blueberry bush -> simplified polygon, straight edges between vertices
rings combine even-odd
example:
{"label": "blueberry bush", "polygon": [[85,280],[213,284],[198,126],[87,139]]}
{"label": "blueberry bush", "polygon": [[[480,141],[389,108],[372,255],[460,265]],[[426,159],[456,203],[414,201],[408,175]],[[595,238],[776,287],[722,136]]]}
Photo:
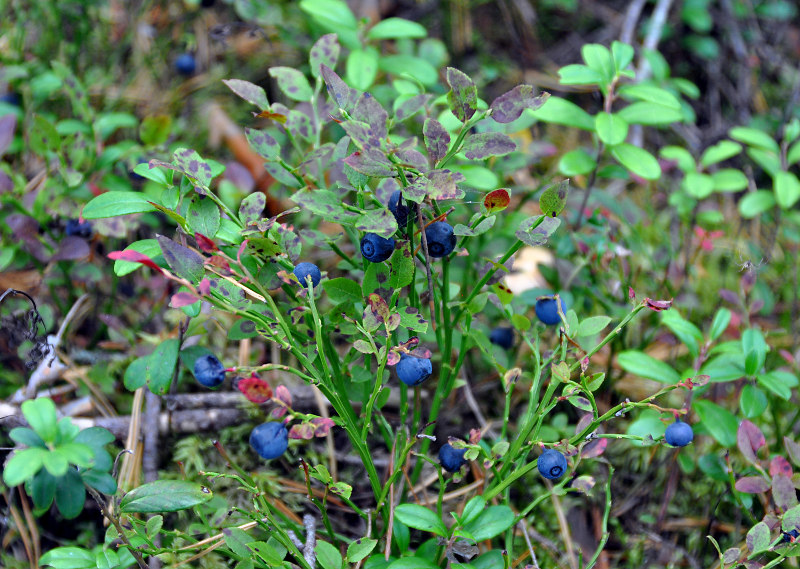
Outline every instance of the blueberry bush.
{"label": "blueberry bush", "polygon": [[[629,33],[641,15],[628,6],[621,34],[566,41],[556,74],[512,73],[509,59],[487,57],[498,38],[488,35],[470,49],[470,18],[501,7],[512,42],[535,42],[509,14],[509,3],[451,3],[445,17],[399,10],[382,18],[340,0],[186,2],[112,11],[101,2],[67,2],[59,15],[12,2],[16,18],[28,17],[43,41],[34,43],[19,25],[0,24],[9,42],[0,46],[0,236],[0,297],[3,415],[9,426],[2,478],[8,550],[1,553],[3,566],[71,568],[191,566],[325,569],[669,566],[766,568],[796,564],[800,531],[798,430],[800,194],[799,80],[785,53],[758,36],[759,26],[797,14],[786,2],[685,2],[677,11],[658,1],[641,36]],[[575,3],[542,2],[540,38],[574,25],[591,37]],[[774,81],[748,107],[710,82],[747,80],[738,68]],[[741,66],[721,70],[714,54],[728,48]],[[763,71],[742,49],[773,59]],[[87,48],[108,54],[103,63],[85,57]],[[431,23],[450,23],[442,41]]]}

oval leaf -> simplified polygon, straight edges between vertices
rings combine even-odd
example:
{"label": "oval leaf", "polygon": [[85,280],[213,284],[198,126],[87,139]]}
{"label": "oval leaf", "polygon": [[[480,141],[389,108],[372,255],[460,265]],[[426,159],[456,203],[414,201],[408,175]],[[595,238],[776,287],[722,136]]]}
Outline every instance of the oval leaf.
{"label": "oval leaf", "polygon": [[158,480],[138,487],[124,495],[120,503],[120,511],[124,513],[146,513],[169,512],[184,510],[209,501],[213,494],[209,489],[198,484],[179,480]]}

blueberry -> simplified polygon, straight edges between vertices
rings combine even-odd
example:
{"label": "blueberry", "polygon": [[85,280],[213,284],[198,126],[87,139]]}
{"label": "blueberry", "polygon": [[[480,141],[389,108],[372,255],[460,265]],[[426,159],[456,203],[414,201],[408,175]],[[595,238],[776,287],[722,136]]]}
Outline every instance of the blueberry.
{"label": "blueberry", "polygon": [[459,449],[454,449],[448,442],[440,448],[438,456],[440,463],[445,470],[452,473],[456,472],[467,462],[464,456],[466,452],[467,448]]}
{"label": "blueberry", "polygon": [[426,358],[420,358],[403,354],[402,353],[400,361],[396,367],[398,378],[404,383],[410,386],[416,386],[420,384],[432,374],[432,364],[430,359]]}
{"label": "blueberry", "polygon": [[537,463],[537,467],[541,475],[550,480],[555,480],[563,476],[567,469],[567,461],[564,455],[560,452],[554,449],[546,449],[538,459]]}
{"label": "blueberry", "polygon": [[393,238],[384,238],[376,234],[366,233],[362,239],[360,244],[361,252],[364,258],[371,262],[377,263],[387,260],[392,254],[394,250],[395,242]]}
{"label": "blueberry", "polygon": [[[558,323],[561,321],[556,302],[554,297],[540,297],[535,304],[535,312],[540,321],[547,325],[553,325]],[[563,299],[559,298],[562,312],[566,313],[567,309]]]}
{"label": "blueberry", "polygon": [[450,254],[456,246],[456,237],[452,226],[445,222],[440,221],[432,223],[425,231],[428,247],[428,252],[431,257],[444,257]]}
{"label": "blueberry", "polygon": [[65,229],[65,236],[75,236],[89,239],[94,232],[91,224],[88,220],[82,223],[77,219],[69,219],[66,224]]}
{"label": "blueberry", "polygon": [[194,374],[199,383],[204,386],[210,388],[215,388],[222,384],[225,378],[225,369],[222,363],[213,355],[208,354],[199,357],[195,360],[194,369]]}
{"label": "blueberry", "polygon": [[783,542],[789,542],[794,543],[800,536],[800,531],[797,529],[793,529],[788,532],[783,532],[782,539]]}
{"label": "blueberry", "polygon": [[21,105],[21,100],[18,94],[13,92],[8,92],[0,97],[0,102],[6,103],[13,106],[20,107]]}
{"label": "blueberry", "polygon": [[687,446],[693,439],[693,431],[690,425],[678,419],[673,423],[667,427],[664,437],[666,442],[672,446],[677,447]]}
{"label": "blueberry", "polygon": [[394,216],[399,226],[402,228],[406,227],[408,219],[409,211],[412,215],[412,222],[414,221],[416,213],[416,204],[411,203],[411,207],[404,205],[401,201],[402,194],[400,190],[395,190],[390,197],[387,206],[388,208]]}
{"label": "blueberry", "polygon": [[493,329],[490,335],[490,342],[506,350],[512,347],[514,339],[513,329],[508,327],[500,327]]}
{"label": "blueberry", "polygon": [[286,428],[282,423],[276,422],[266,422],[254,428],[250,435],[249,442],[255,451],[264,459],[273,459],[278,457],[284,453],[288,447],[288,432]]}
{"label": "blueberry", "polygon": [[315,264],[308,262],[302,262],[297,265],[294,270],[294,274],[298,279],[303,287],[307,288],[307,277],[311,275],[312,284],[315,288],[319,285],[321,278],[321,273],[319,268]]}
{"label": "blueberry", "polygon": [[186,76],[190,76],[194,74],[196,70],[196,62],[194,56],[189,53],[184,53],[177,57],[174,62],[175,70],[179,73]]}

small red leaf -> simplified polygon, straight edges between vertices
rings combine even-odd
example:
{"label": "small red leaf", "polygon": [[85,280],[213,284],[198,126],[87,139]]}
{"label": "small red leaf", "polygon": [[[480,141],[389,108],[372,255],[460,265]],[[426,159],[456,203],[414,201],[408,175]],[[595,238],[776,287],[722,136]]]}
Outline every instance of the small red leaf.
{"label": "small red leaf", "polygon": [[197,288],[199,292],[203,295],[208,295],[210,291],[210,282],[208,278],[204,278],[199,284]]}
{"label": "small red leaf", "polygon": [[193,294],[188,292],[178,292],[172,296],[170,302],[170,306],[174,308],[178,308],[189,305],[193,304],[200,299]]}
{"label": "small red leaf", "polygon": [[747,460],[754,464],[758,461],[756,455],[759,449],[766,444],[765,437],[758,427],[750,421],[746,419],[741,422],[737,431],[737,446]]}
{"label": "small red leaf", "polygon": [[206,253],[211,253],[218,250],[218,248],[214,241],[210,239],[201,233],[195,231],[195,239],[200,250]]}
{"label": "small red leaf", "polygon": [[591,441],[582,448],[581,455],[584,458],[594,458],[603,454],[608,445],[609,439],[603,438],[599,438]]}
{"label": "small red leaf", "polygon": [[125,250],[121,251],[116,251],[110,252],[107,256],[113,260],[121,260],[141,263],[163,274],[164,271],[148,257],[142,253],[132,250]]}
{"label": "small red leaf", "polygon": [[757,494],[767,492],[770,488],[770,484],[762,478],[758,476],[750,476],[744,477],[736,481],[735,487],[738,491],[749,494]]}
{"label": "small red leaf", "polygon": [[292,426],[287,436],[291,439],[295,439],[308,440],[313,438],[315,429],[311,424],[307,423],[303,423],[301,424]]}
{"label": "small red leaf", "polygon": [[327,436],[331,428],[335,425],[334,421],[329,418],[318,417],[311,420],[311,424],[314,425],[314,436],[318,437],[322,437]]}
{"label": "small red leaf", "polygon": [[670,309],[672,305],[673,300],[653,300],[649,298],[645,298],[644,302],[647,307],[655,311],[661,311]]}
{"label": "small red leaf", "polygon": [[510,195],[508,190],[502,188],[489,192],[484,199],[484,206],[489,214],[502,211],[507,208],[510,202]]}
{"label": "small red leaf", "polygon": [[237,389],[239,389],[249,401],[258,404],[264,403],[268,401],[272,398],[273,392],[270,386],[266,381],[262,380],[254,374],[249,377],[241,379],[237,384]]}
{"label": "small red leaf", "polygon": [[791,478],[793,474],[793,470],[789,462],[782,456],[778,455],[773,457],[770,463],[769,473],[773,476],[780,474],[785,476]]}
{"label": "small red leaf", "polygon": [[387,359],[387,365],[389,366],[393,366],[397,364],[400,360],[400,354],[394,350],[390,350]]}
{"label": "small red leaf", "polygon": [[287,408],[291,408],[292,404],[292,397],[288,389],[282,385],[278,385],[275,391],[275,398],[279,401],[283,403]]}

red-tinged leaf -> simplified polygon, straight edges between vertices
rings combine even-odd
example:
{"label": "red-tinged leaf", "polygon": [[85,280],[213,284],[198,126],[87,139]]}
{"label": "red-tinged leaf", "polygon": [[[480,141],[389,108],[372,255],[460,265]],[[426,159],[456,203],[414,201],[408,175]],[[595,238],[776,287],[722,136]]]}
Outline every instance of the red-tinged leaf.
{"label": "red-tinged leaf", "polygon": [[329,418],[318,417],[311,420],[311,423],[314,427],[314,437],[322,437],[327,436],[331,428],[336,425],[333,420]]}
{"label": "red-tinged leaf", "polygon": [[249,401],[258,404],[264,403],[270,400],[273,396],[273,392],[270,386],[266,381],[262,380],[254,374],[249,377],[241,379],[237,384],[237,389],[239,389]]}
{"label": "red-tinged leaf", "polygon": [[603,454],[608,445],[609,439],[602,438],[600,439],[594,439],[584,446],[581,452],[582,458],[595,458]]}
{"label": "red-tinged leaf", "polygon": [[636,296],[635,292],[633,288],[629,286],[628,289],[628,296],[631,301],[635,300]]}
{"label": "red-tinged leaf", "polygon": [[416,348],[409,353],[416,357],[430,359],[432,355],[431,349],[426,348]]}
{"label": "red-tinged leaf", "polygon": [[292,398],[291,394],[288,389],[284,385],[280,385],[276,387],[275,394],[275,398],[282,403],[285,407],[290,408],[292,407]]}
{"label": "red-tinged leaf", "polygon": [[271,417],[276,418],[280,418],[284,416],[287,412],[287,408],[280,406],[282,407],[277,407],[270,412]]}
{"label": "red-tinged leaf", "polygon": [[645,298],[644,302],[647,307],[655,311],[661,311],[670,309],[672,305],[673,300],[653,300],[649,298]]}
{"label": "red-tinged leaf", "polygon": [[575,427],[575,434],[582,432],[592,421],[593,417],[591,413],[586,413],[581,416]]}
{"label": "red-tinged leaf", "polygon": [[179,308],[184,306],[188,306],[196,302],[200,299],[193,294],[189,292],[178,292],[172,296],[170,302],[170,306],[174,308]]}
{"label": "red-tinged leaf", "polygon": [[740,451],[748,462],[756,464],[758,460],[756,456],[758,450],[767,443],[763,434],[757,426],[749,420],[745,419],[740,424],[737,431],[737,445]]}
{"label": "red-tinged leaf", "polygon": [[586,475],[575,478],[570,485],[570,487],[580,492],[588,495],[596,483],[594,477]]}
{"label": "red-tinged leaf", "polygon": [[302,423],[297,425],[292,426],[288,434],[288,438],[293,439],[308,440],[314,437],[314,433],[315,431],[314,426],[308,423]]}
{"label": "red-tinged leaf", "polygon": [[196,252],[162,235],[156,235],[157,240],[166,261],[169,266],[178,276],[187,280],[193,284],[198,284],[204,275],[204,260],[202,256]]}
{"label": "red-tinged leaf", "polygon": [[776,505],[784,512],[798,505],[796,491],[790,478],[782,474],[778,474],[773,475],[772,488],[772,496]]}
{"label": "red-tinged leaf", "polygon": [[390,351],[387,358],[387,365],[389,366],[393,366],[400,362],[401,357],[399,353],[393,350],[390,350]]}
{"label": "red-tinged leaf", "polygon": [[770,484],[763,478],[759,476],[750,476],[744,477],[736,481],[735,487],[738,491],[749,494],[758,494],[766,492],[770,489]]}
{"label": "red-tinged leaf", "polygon": [[481,441],[482,434],[480,429],[472,428],[469,432],[469,436],[468,440],[469,444],[476,445]]}
{"label": "red-tinged leaf", "polygon": [[364,148],[363,150],[354,152],[342,161],[358,172],[373,177],[393,177],[396,173],[391,162],[387,159],[383,153],[378,150],[371,148]]}
{"label": "red-tinged leaf", "polygon": [[791,460],[796,466],[800,467],[800,445],[787,436],[784,436],[784,442],[785,448]]}
{"label": "red-tinged leaf", "polygon": [[210,289],[211,283],[209,279],[205,278],[203,279],[202,279],[197,288],[199,292],[203,295],[208,295],[210,291]]}
{"label": "red-tinged leaf", "polygon": [[545,92],[538,96],[534,96],[535,88],[530,85],[522,84],[496,98],[490,105],[492,119],[501,124],[507,124],[519,118],[525,109],[535,110],[541,107],[551,95]]}
{"label": "red-tinged leaf", "polygon": [[115,251],[111,252],[106,256],[113,260],[121,260],[140,263],[145,265],[163,274],[163,270],[148,257],[142,253],[132,250],[124,250],[122,251]]}
{"label": "red-tinged leaf", "polygon": [[377,293],[371,293],[368,297],[368,307],[381,323],[386,322],[390,315],[390,310],[388,305],[384,299]]}
{"label": "red-tinged leaf", "polygon": [[279,112],[275,112],[269,109],[258,113],[254,113],[254,117],[259,118],[264,118],[268,119],[273,120],[281,124],[285,124],[287,118],[285,114]]}
{"label": "red-tinged leaf", "polygon": [[195,232],[194,236],[197,244],[201,251],[205,253],[211,253],[219,250],[217,246],[214,241],[210,239],[201,233]]}
{"label": "red-tinged leaf", "polygon": [[508,190],[501,188],[488,193],[484,199],[483,204],[488,213],[493,214],[502,211],[507,208],[510,202],[510,194]]}
{"label": "red-tinged leaf", "polygon": [[772,476],[779,474],[791,478],[793,474],[793,469],[787,459],[782,456],[778,455],[771,459],[769,471]]}

